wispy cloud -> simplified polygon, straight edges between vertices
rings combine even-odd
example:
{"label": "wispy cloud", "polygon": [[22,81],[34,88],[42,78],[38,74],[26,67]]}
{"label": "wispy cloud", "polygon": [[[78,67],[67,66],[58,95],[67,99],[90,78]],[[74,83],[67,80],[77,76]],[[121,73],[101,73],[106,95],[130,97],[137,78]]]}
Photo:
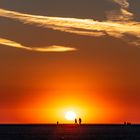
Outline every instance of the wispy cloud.
{"label": "wispy cloud", "polygon": [[[55,17],[41,16],[35,15],[25,14],[13,11],[6,10],[2,9],[0,9],[0,16],[5,17],[12,19],[18,20],[26,24],[33,24],[37,26],[40,26],[44,28],[49,28],[54,30],[58,30],[64,32],[72,33],[80,35],[93,36],[103,36],[108,35],[113,37],[122,39],[128,42],[139,46],[140,44],[140,23],[138,22],[132,21],[133,14],[128,11],[127,9],[129,8],[129,3],[126,1],[128,0],[112,0],[115,2],[120,5],[120,14],[119,12],[117,17],[113,12],[112,17],[114,16],[117,20],[118,19],[117,21],[111,20],[111,17],[105,21],[99,22],[101,21],[96,21],[92,19],[83,19],[73,18]],[[133,36],[131,37],[136,39],[130,39],[129,36]]]}
{"label": "wispy cloud", "polygon": [[116,3],[120,6],[120,9],[118,10],[113,11],[109,12],[108,13],[108,17],[107,15],[108,19],[108,20],[115,21],[122,21],[120,22],[124,21],[128,21],[133,20],[134,16],[134,14],[130,12],[129,11],[129,7],[130,5],[128,1],[126,0],[111,0]]}
{"label": "wispy cloud", "polygon": [[124,8],[129,8],[129,2],[126,0],[112,0],[117,3],[122,7],[120,8],[126,9]]}
{"label": "wispy cloud", "polygon": [[19,43],[9,40],[8,39],[0,38],[0,44],[2,45],[6,45],[6,46],[18,48],[30,51],[45,52],[63,52],[72,51],[76,51],[76,49],[74,48],[69,47],[61,46],[54,45],[45,47],[29,47],[22,45]]}

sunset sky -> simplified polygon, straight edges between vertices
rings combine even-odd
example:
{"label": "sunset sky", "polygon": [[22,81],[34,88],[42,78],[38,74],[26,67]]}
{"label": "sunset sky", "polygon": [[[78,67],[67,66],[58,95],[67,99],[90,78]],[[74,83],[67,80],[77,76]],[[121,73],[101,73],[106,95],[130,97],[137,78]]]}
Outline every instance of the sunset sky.
{"label": "sunset sky", "polygon": [[122,123],[126,121],[134,123],[140,123],[140,35],[140,0],[0,0],[0,123],[56,123],[57,120],[63,123],[73,123],[65,119],[65,113],[68,111],[74,111],[78,117],[82,117],[83,123]]}

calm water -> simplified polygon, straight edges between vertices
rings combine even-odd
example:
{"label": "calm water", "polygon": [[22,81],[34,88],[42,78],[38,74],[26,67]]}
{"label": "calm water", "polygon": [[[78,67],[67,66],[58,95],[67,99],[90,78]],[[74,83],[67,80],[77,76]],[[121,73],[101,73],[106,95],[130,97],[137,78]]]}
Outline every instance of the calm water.
{"label": "calm water", "polygon": [[128,126],[120,125],[82,125],[80,126],[72,125],[28,125],[0,125],[0,140],[140,140],[140,125],[132,125]]}

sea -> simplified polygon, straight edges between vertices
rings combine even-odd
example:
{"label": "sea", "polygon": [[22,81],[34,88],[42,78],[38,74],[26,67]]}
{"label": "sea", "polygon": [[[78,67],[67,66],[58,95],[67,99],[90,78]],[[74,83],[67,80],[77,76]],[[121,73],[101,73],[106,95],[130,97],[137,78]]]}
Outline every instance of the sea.
{"label": "sea", "polygon": [[80,125],[76,124],[58,124],[60,125],[52,124],[17,124],[19,125],[15,124],[10,125],[6,124],[7,125],[2,124],[1,126],[0,124],[0,140],[140,140],[140,125],[136,124],[135,125],[109,124],[84,124]]}

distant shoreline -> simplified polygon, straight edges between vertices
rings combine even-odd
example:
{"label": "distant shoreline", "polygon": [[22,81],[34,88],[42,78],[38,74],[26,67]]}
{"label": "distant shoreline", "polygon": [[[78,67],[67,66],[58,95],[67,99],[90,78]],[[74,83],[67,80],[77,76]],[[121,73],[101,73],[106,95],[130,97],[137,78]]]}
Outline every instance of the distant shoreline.
{"label": "distant shoreline", "polygon": [[[12,123],[14,124],[0,124],[0,126],[26,126],[30,125],[31,127],[31,125],[36,126],[40,126],[38,125],[43,126],[54,126],[58,125],[54,123],[47,123],[49,124],[45,123],[47,124],[43,123],[45,124],[41,123],[37,123],[25,124],[24,123],[18,124],[14,123],[16,124]],[[84,123],[80,125],[85,126],[122,126],[126,125],[122,123],[123,124],[108,124],[110,123],[102,124],[88,124]],[[79,124],[69,124],[63,123],[61,124],[60,122],[59,126],[68,126],[66,125],[71,126],[75,126]],[[137,126],[138,125],[139,127],[140,124],[130,124],[133,126]]]}

